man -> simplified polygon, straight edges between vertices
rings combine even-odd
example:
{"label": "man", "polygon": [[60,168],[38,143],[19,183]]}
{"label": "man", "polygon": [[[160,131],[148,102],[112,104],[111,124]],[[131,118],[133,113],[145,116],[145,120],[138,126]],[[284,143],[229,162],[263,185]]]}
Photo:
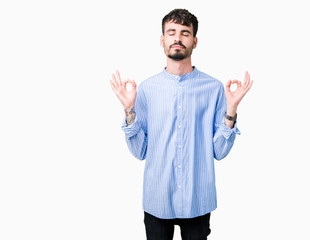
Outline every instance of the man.
{"label": "man", "polygon": [[[164,240],[173,239],[174,225],[180,225],[182,239],[206,239],[210,232],[209,224],[210,214],[217,207],[214,168],[214,158],[218,160],[225,158],[233,145],[236,134],[241,134],[236,126],[237,108],[241,100],[253,84],[247,71],[243,84],[237,80],[227,82],[225,90],[221,82],[192,66],[191,59],[192,50],[197,47],[197,38],[198,22],[196,17],[184,9],[175,9],[165,16],[162,21],[162,34],[160,42],[167,57],[167,66],[162,72],[142,82],[138,91],[135,81],[129,80],[122,82],[118,71],[112,75],[111,86],[126,111],[122,127],[129,150],[138,159],[146,159],[144,176],[143,197],[144,221],[148,240]],[[229,89],[235,82],[238,88],[233,92]],[[132,84],[132,90],[128,92],[126,88],[127,83]]]}

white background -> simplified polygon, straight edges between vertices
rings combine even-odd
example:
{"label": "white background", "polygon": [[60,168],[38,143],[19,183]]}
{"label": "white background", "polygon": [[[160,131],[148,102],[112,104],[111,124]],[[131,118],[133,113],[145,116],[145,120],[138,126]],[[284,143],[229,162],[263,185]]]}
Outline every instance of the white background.
{"label": "white background", "polygon": [[[138,83],[164,69],[166,58],[159,44],[162,17],[175,8],[185,8],[196,15],[199,21],[198,46],[193,53],[193,65],[224,83],[231,79],[242,80],[247,69],[255,82],[238,109],[238,126],[242,134],[237,137],[234,148],[226,159],[216,163],[218,198],[218,209],[211,214],[211,240],[236,239],[240,240],[283,239],[310,239],[309,229],[309,152],[309,93],[309,15],[305,1],[251,1],[247,0],[223,1],[109,1],[13,1],[1,1],[0,8],[0,233],[0,239],[67,239],[145,239],[142,205],[142,186],[144,162],[135,159],[128,150],[121,127],[123,109],[109,84],[110,74],[119,68],[122,77],[135,79]],[[178,227],[174,239],[180,239]]]}

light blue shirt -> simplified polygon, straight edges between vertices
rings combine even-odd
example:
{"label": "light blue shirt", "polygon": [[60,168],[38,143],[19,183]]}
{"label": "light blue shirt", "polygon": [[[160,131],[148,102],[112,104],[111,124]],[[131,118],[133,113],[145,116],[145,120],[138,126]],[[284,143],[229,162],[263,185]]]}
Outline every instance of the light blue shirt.
{"label": "light blue shirt", "polygon": [[178,218],[191,218],[203,215],[212,211],[217,207],[214,164],[214,159],[220,160],[227,156],[233,145],[236,135],[240,133],[235,123],[234,128],[229,128],[225,124],[226,101],[223,84],[218,80],[194,68],[192,72],[180,76],[169,74],[165,69],[160,73],[142,82],[138,87],[135,105],[136,118],[134,123],[128,126],[124,116],[122,128],[129,150],[137,159],[146,160],[145,164],[143,188],[143,208],[146,212],[159,218],[167,219]]}

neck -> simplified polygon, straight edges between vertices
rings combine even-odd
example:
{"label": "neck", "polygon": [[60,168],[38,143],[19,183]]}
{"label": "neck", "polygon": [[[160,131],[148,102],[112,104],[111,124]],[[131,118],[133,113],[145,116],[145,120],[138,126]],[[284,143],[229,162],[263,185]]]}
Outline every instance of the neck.
{"label": "neck", "polygon": [[191,57],[184,59],[180,61],[176,61],[169,58],[167,58],[167,65],[166,70],[168,73],[176,75],[181,76],[184,74],[186,74],[192,72],[193,70],[191,62]]}

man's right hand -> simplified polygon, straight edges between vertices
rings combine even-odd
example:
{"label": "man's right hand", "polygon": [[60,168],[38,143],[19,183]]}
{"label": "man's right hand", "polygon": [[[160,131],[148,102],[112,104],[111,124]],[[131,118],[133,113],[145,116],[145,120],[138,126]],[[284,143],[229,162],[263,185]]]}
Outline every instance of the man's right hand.
{"label": "man's right hand", "polygon": [[[134,80],[132,80],[128,79],[123,82],[121,80],[120,76],[119,71],[116,71],[116,74],[112,74],[112,80],[110,80],[110,84],[113,90],[118,98],[122,104],[125,110],[129,111],[133,109],[134,107],[136,96],[137,91],[136,86],[137,86]],[[128,83],[130,83],[132,86],[132,90],[130,91],[127,90],[126,85]]]}

